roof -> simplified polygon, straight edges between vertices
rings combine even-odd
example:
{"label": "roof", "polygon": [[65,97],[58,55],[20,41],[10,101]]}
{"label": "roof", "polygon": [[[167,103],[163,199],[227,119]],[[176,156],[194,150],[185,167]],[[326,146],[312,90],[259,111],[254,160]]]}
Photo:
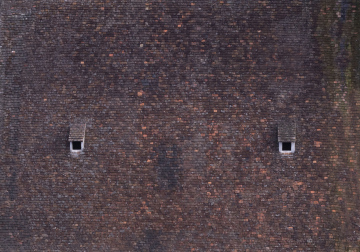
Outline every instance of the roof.
{"label": "roof", "polygon": [[[166,1],[43,0],[25,1],[3,0],[0,4],[0,61],[0,131],[0,226],[0,251],[77,251],[337,251],[360,251],[360,74],[360,10],[358,1],[297,1],[275,0],[270,1],[234,0],[213,1],[188,0]],[[278,124],[285,118],[296,121],[296,151],[289,155],[282,153],[277,142]],[[70,125],[85,123],[87,129],[82,152],[72,152],[69,140]]]}
{"label": "roof", "polygon": [[85,135],[85,131],[86,125],[85,123],[83,124],[72,124],[70,127],[69,140],[67,141],[84,141]]}
{"label": "roof", "polygon": [[288,120],[282,120],[278,125],[278,141],[281,142],[292,142],[296,141],[296,124],[294,121]]}

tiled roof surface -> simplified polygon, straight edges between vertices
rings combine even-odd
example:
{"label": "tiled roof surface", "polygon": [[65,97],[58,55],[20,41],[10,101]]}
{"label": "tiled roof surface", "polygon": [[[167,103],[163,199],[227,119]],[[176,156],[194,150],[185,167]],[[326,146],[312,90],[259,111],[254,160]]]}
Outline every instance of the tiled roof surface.
{"label": "tiled roof surface", "polygon": [[84,141],[85,135],[86,124],[82,123],[84,124],[73,124],[70,126],[69,139],[68,141]]}
{"label": "tiled roof surface", "polygon": [[292,142],[296,141],[296,126],[295,122],[288,120],[284,120],[278,123],[278,141],[281,142]]}
{"label": "tiled roof surface", "polygon": [[[360,77],[359,72],[360,8],[358,0],[261,0],[175,0],[106,0],[2,0],[0,11],[0,75],[0,251],[292,251],[359,251],[360,223]],[[296,151],[290,155],[279,153],[278,124],[282,117],[296,120]],[[86,122],[86,148],[75,155],[70,152],[69,125]]]}

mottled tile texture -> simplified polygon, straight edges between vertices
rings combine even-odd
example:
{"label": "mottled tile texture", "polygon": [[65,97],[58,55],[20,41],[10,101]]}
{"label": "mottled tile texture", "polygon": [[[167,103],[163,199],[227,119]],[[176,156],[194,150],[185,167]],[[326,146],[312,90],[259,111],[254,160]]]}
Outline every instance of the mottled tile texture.
{"label": "mottled tile texture", "polygon": [[[356,0],[266,0],[262,1],[244,0],[111,1],[87,0],[6,0],[1,3],[1,42],[0,129],[1,133],[0,194],[0,251],[331,251],[360,251],[360,143],[360,50],[360,2]],[[296,122],[296,149],[293,155],[280,154],[278,148],[278,125],[284,117]],[[71,124],[86,123],[85,149],[80,155],[71,155],[68,141]]]}

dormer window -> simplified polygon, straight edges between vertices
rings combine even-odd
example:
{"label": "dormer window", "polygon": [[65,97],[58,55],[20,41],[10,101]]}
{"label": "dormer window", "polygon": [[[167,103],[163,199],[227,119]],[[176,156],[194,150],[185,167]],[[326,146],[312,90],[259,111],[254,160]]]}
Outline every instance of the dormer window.
{"label": "dormer window", "polygon": [[285,120],[281,122],[280,122],[278,126],[278,133],[279,151],[280,153],[289,154],[294,153],[295,151],[296,131],[296,126],[295,122],[289,120]]}
{"label": "dormer window", "polygon": [[76,151],[77,150],[82,150],[82,147],[83,141],[74,141],[70,143],[72,144],[72,150]]}
{"label": "dormer window", "polygon": [[70,150],[72,152],[81,152],[84,148],[85,132],[86,124],[74,124],[70,126],[70,134],[69,134]]}
{"label": "dormer window", "polygon": [[282,151],[291,151],[291,142],[282,142]]}
{"label": "dormer window", "polygon": [[279,142],[279,149],[280,153],[294,153],[295,151],[295,142]]}

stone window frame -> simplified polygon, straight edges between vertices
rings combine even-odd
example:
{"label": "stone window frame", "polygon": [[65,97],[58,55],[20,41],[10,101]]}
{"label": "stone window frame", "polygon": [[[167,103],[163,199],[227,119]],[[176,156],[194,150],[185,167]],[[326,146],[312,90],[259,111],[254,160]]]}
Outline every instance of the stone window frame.
{"label": "stone window frame", "polygon": [[[295,142],[289,141],[285,141],[283,142],[279,142],[279,152],[282,153],[287,154],[288,152],[288,154],[296,152],[295,151]],[[291,150],[283,150],[283,143],[284,143],[287,142],[291,143]]]}
{"label": "stone window frame", "polygon": [[[83,151],[84,147],[84,140],[80,141],[70,141],[70,151],[73,152],[79,152]],[[81,148],[79,149],[74,149],[73,147],[73,143],[75,142],[80,142],[81,144]]]}

